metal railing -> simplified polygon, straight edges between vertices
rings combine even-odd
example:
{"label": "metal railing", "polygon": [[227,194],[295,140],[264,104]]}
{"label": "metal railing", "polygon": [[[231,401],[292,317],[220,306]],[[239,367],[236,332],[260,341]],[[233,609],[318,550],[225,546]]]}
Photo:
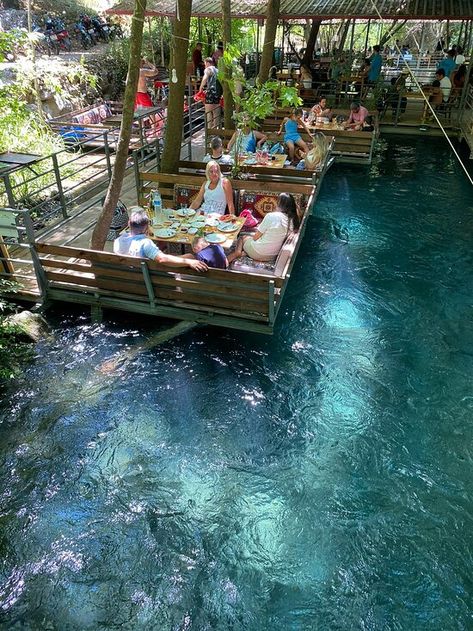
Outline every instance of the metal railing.
{"label": "metal railing", "polygon": [[[74,209],[81,206],[84,211],[95,203],[94,198],[107,185],[112,173],[115,152],[118,139],[118,128],[87,130],[86,137],[76,141],[64,149],[43,157],[28,166],[23,166],[0,175],[0,207],[7,206],[11,208],[27,207],[35,223],[35,230],[41,229],[47,223],[52,224],[70,217]],[[142,164],[159,155],[163,129],[158,135],[150,133],[149,129],[144,128],[141,132],[138,147],[132,154],[130,162]]]}
{"label": "metal railing", "polygon": [[470,159],[473,159],[473,86],[469,85],[466,91],[460,118],[460,131],[461,138],[465,140],[470,150]]}

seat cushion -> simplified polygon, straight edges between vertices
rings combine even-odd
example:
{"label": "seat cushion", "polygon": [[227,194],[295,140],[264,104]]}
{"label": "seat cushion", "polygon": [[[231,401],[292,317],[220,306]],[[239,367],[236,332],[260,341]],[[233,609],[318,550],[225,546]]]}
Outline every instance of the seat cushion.
{"label": "seat cushion", "polygon": [[[242,190],[239,195],[238,210],[238,215],[242,210],[246,209],[250,210],[254,217],[260,220],[267,214],[276,210],[279,193],[272,193],[269,191],[252,191]],[[299,213],[299,216],[302,216],[307,202],[306,195],[297,192],[294,196]]]}
{"label": "seat cushion", "polygon": [[237,259],[231,264],[230,268],[236,271],[269,275],[273,275],[274,273],[276,258],[271,261],[263,262],[254,260],[248,256],[244,255]]}

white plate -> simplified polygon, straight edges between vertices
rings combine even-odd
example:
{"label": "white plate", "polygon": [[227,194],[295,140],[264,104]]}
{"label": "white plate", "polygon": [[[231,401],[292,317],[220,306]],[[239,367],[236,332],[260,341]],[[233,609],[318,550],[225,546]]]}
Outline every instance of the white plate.
{"label": "white plate", "polygon": [[219,220],[213,217],[207,217],[205,220],[205,224],[208,226],[214,227],[218,225],[219,224]]}
{"label": "white plate", "polygon": [[239,226],[238,224],[234,224],[230,222],[220,222],[217,227],[219,231],[226,233],[234,232],[234,231],[238,230]]}
{"label": "white plate", "polygon": [[205,235],[205,239],[208,243],[217,244],[226,241],[226,237],[224,235],[217,233],[212,233]]}
{"label": "white plate", "polygon": [[194,216],[196,212],[194,209],[190,208],[181,208],[176,211],[176,214],[180,217],[190,217]]}
{"label": "white plate", "polygon": [[194,235],[198,232],[198,228],[196,227],[192,227],[188,229],[188,234],[193,235]]}
{"label": "white plate", "polygon": [[201,219],[197,220],[198,219],[191,221],[190,224],[193,227],[200,228],[205,226],[205,219]]}
{"label": "white plate", "polygon": [[171,238],[175,236],[177,231],[171,228],[164,228],[159,230],[155,231],[155,237],[160,238]]}

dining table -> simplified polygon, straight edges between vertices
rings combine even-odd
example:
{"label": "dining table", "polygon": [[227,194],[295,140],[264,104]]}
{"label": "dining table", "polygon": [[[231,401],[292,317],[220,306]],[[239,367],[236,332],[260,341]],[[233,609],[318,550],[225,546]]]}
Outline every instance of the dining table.
{"label": "dining table", "polygon": [[[192,209],[185,208],[181,209],[165,209],[166,218],[156,223],[153,221],[149,229],[150,238],[155,241],[181,244],[183,246],[192,244],[193,239],[197,236],[201,236],[211,244],[219,244],[225,249],[230,249],[238,236],[246,220],[246,217],[234,217],[230,220],[224,221],[214,213],[207,215],[201,214],[197,211],[192,212]],[[219,228],[224,224],[230,227],[223,229]]]}
{"label": "dining table", "polygon": [[271,168],[275,168],[279,169],[284,167],[285,163],[288,159],[288,156],[285,154],[270,154],[267,160],[263,160],[259,161],[256,158],[256,154],[246,154],[244,155],[240,155],[238,161],[239,166],[245,166]]}

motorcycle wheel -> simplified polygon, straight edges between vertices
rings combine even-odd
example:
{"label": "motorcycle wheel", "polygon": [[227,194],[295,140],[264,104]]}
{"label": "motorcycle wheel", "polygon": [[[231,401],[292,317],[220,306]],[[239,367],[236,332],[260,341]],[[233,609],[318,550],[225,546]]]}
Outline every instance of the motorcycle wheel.
{"label": "motorcycle wheel", "polygon": [[72,48],[72,46],[70,38],[65,38],[63,41],[63,42],[65,49],[67,52],[71,52]]}

